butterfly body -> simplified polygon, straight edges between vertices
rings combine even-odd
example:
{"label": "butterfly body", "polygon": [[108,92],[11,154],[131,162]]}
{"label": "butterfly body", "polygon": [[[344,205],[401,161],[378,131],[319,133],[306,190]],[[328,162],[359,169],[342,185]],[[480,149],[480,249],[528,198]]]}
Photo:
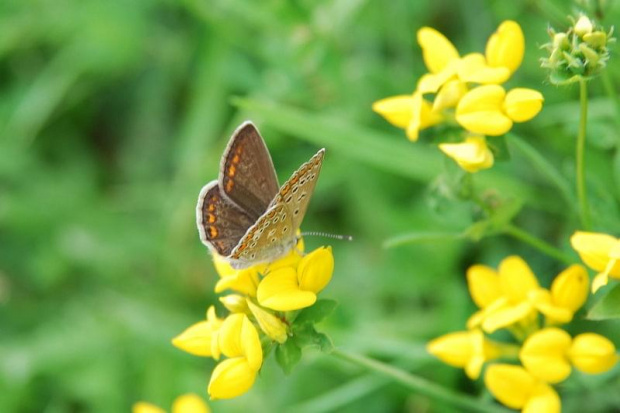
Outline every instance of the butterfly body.
{"label": "butterfly body", "polygon": [[296,246],[297,239],[296,232],[301,224],[318,178],[324,155],[324,148],[306,162],[279,188],[271,157],[262,138],[253,124],[246,121],[234,132],[222,158],[219,177],[203,187],[200,193],[196,210],[197,224],[201,241],[211,249],[223,257],[235,268],[246,268],[260,263],[272,261],[285,255]]}

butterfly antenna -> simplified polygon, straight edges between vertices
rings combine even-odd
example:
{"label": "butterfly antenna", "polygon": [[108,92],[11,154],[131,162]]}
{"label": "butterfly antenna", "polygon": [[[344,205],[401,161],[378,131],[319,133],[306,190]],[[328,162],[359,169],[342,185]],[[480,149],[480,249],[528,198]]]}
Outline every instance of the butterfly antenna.
{"label": "butterfly antenna", "polygon": [[345,235],[333,234],[321,232],[303,232],[302,231],[301,236],[319,236],[334,239],[348,241],[352,241],[353,237],[350,235]]}

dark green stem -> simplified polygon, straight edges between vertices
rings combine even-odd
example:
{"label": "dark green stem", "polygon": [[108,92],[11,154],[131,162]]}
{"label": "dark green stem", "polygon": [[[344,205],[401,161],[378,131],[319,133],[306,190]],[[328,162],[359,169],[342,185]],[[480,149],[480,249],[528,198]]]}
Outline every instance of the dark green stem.
{"label": "dark green stem", "polygon": [[576,159],[576,167],[577,175],[576,180],[578,200],[579,200],[582,229],[587,230],[591,228],[591,222],[589,206],[587,195],[585,176],[585,145],[588,107],[587,84],[586,80],[580,78],[580,118],[579,129],[577,138]]}
{"label": "dark green stem", "polygon": [[474,412],[503,413],[509,412],[509,410],[497,405],[488,404],[474,397],[453,392],[446,388],[420,377],[411,374],[405,371],[364,356],[350,353],[340,350],[334,349],[331,354],[336,357],[358,365],[370,370],[388,377],[406,387],[414,391],[438,400],[444,403],[450,404],[458,408]]}
{"label": "dark green stem", "polygon": [[574,263],[573,259],[562,251],[516,226],[512,224],[507,224],[503,230],[504,233],[529,245],[537,249],[551,257],[556,259],[566,264],[570,265]]}

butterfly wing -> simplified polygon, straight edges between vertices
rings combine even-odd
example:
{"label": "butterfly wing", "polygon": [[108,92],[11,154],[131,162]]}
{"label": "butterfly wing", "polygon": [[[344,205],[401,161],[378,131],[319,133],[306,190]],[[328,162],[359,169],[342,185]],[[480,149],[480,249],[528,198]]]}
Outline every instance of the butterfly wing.
{"label": "butterfly wing", "polygon": [[300,227],[306,212],[311,197],[318,179],[324,157],[325,149],[321,149],[307,162],[302,165],[285,183],[279,190],[278,193],[272,202],[272,205],[281,204],[285,205],[291,216],[293,228],[296,230]]}
{"label": "butterfly wing", "polygon": [[213,181],[203,187],[200,193],[196,210],[196,219],[201,241],[211,249],[215,250],[219,254],[223,256],[228,256],[249,228],[255,221],[236,205],[228,200],[223,194],[218,181]]}
{"label": "butterfly wing", "polygon": [[271,157],[262,138],[254,125],[250,122],[245,122],[234,132],[223,155],[220,168],[219,182],[222,190],[225,195],[255,221],[264,213],[278,192],[278,181]]}
{"label": "butterfly wing", "polygon": [[234,268],[240,269],[279,258],[287,253],[295,246],[297,239],[292,219],[285,205],[283,204],[276,204],[269,208],[258,220],[255,224],[251,226],[241,239],[228,258]]}

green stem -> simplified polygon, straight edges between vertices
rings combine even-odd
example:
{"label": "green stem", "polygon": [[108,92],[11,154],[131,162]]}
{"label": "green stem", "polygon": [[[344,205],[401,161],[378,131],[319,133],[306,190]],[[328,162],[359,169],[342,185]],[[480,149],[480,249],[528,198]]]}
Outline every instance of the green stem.
{"label": "green stem", "polygon": [[568,265],[575,263],[573,259],[562,251],[544,241],[517,227],[509,223],[504,227],[503,232],[508,235],[523,242],[528,244],[553,258],[554,258]]}
{"label": "green stem", "polygon": [[512,145],[516,148],[547,178],[549,182],[556,186],[560,193],[563,197],[565,202],[572,208],[575,203],[574,193],[571,190],[569,183],[553,165],[531,145],[513,133],[510,133],[506,135]]}
{"label": "green stem", "polygon": [[334,349],[331,354],[341,359],[358,365],[375,372],[391,378],[397,382],[414,391],[460,408],[475,412],[505,413],[509,411],[500,406],[486,404],[482,401],[474,397],[453,392],[439,385],[417,376],[411,375],[410,373],[364,356],[348,353],[342,350]]}
{"label": "green stem", "polygon": [[576,164],[577,176],[576,180],[578,197],[580,206],[581,222],[584,230],[588,230],[591,225],[589,206],[587,196],[585,177],[585,144],[588,108],[587,81],[580,78],[580,118],[579,129],[577,138],[576,159]]}

